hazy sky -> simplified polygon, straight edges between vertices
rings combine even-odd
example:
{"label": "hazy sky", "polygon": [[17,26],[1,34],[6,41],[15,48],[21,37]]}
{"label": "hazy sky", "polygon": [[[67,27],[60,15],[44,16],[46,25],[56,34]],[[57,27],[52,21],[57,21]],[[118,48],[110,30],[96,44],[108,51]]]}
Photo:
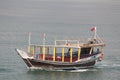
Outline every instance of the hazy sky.
{"label": "hazy sky", "polygon": [[30,21],[35,22],[33,21],[46,22],[63,22],[67,21],[71,23],[71,22],[80,23],[85,23],[83,22],[92,23],[115,23],[113,24],[119,23],[120,19],[120,0],[1,0],[0,3],[0,21],[3,21],[4,19],[8,20],[11,19],[16,21],[17,20],[26,21]]}

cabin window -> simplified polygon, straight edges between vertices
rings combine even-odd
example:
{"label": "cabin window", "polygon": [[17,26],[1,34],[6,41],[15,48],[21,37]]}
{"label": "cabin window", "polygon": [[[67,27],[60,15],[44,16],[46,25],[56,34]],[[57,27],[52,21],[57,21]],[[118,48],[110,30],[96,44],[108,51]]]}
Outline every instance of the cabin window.
{"label": "cabin window", "polygon": [[94,47],[94,51],[93,49],[94,53],[102,52],[101,51],[101,47]]}
{"label": "cabin window", "polygon": [[81,48],[81,54],[86,55],[90,53],[91,47],[87,48]]}

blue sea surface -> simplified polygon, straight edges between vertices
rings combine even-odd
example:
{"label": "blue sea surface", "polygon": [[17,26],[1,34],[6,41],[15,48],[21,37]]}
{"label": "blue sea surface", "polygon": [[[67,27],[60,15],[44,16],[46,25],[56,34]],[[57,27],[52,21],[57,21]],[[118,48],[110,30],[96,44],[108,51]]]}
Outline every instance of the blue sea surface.
{"label": "blue sea surface", "polygon": [[[120,1],[118,0],[64,0],[1,0],[0,3],[0,80],[120,80],[120,36]],[[26,50],[28,43],[28,32],[31,32],[31,43],[34,44],[42,44],[42,33],[46,32],[46,44],[53,44],[55,39],[78,39],[87,38],[92,36],[93,32],[90,31],[90,28],[96,26],[98,35],[104,40],[106,45],[103,51],[104,53],[104,58],[102,62],[97,63],[94,67],[94,68],[87,69],[83,69],[71,71],[50,71],[34,70],[30,70],[28,69],[23,61],[15,51],[15,48],[21,48],[26,51]]]}

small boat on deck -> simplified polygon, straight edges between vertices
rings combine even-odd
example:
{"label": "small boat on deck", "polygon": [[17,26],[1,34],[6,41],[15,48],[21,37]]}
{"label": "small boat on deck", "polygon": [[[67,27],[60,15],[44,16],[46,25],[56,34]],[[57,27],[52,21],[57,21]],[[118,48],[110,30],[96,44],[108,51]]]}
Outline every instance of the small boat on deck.
{"label": "small boat on deck", "polygon": [[30,34],[29,36],[29,40],[28,51],[26,52],[21,49],[15,49],[17,52],[19,54],[26,64],[28,68],[33,69],[50,70],[74,70],[83,68],[87,68],[92,67],[94,66],[96,62],[101,61],[103,57],[103,48],[105,45],[102,39],[99,38],[96,33],[96,27],[95,27],[90,30],[93,31],[94,31],[94,36],[85,40],[82,39],[78,40],[60,40],[55,40],[55,41],[54,45],[45,45],[45,38],[43,38],[43,44],[41,45],[31,44],[30,41]]}

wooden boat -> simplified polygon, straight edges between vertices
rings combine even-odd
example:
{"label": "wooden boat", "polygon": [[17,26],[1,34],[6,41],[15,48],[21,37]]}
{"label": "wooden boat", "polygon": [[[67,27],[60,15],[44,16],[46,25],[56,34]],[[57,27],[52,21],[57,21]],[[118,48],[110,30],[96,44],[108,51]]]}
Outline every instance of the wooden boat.
{"label": "wooden boat", "polygon": [[42,45],[38,45],[30,44],[30,36],[29,34],[29,39],[28,52],[26,52],[21,49],[15,49],[17,52],[19,54],[26,64],[28,68],[33,69],[51,70],[73,70],[83,68],[87,68],[92,67],[94,66],[96,62],[101,61],[103,57],[103,48],[105,45],[103,41],[98,37],[96,33],[96,28],[94,31],[95,33],[93,38],[91,38],[84,40],[55,40],[55,44],[53,45],[45,45],[45,38],[43,38],[43,43]]}

